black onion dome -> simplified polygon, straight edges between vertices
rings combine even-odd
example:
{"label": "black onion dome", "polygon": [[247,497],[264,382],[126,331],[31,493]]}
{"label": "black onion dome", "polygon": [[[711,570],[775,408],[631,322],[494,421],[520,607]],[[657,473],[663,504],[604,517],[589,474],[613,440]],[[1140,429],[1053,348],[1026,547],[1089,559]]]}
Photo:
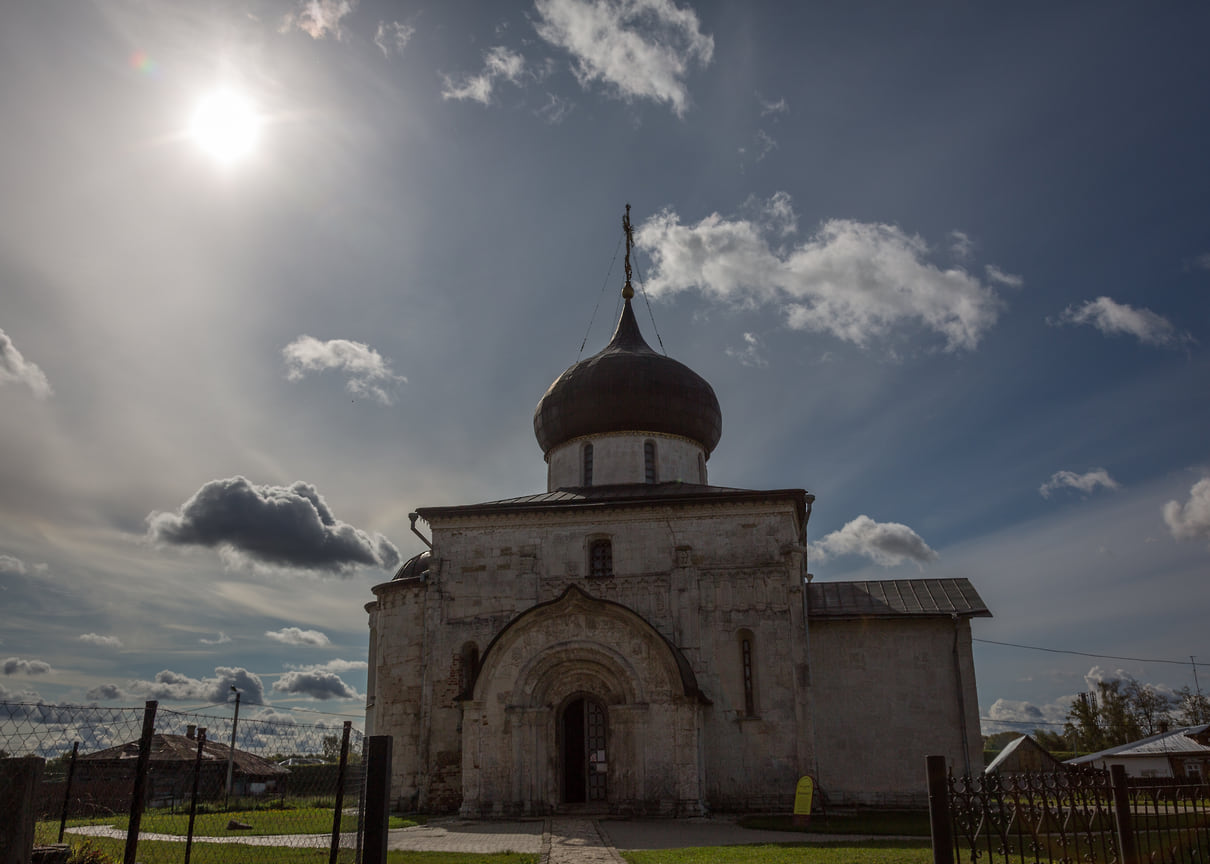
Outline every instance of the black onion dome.
{"label": "black onion dome", "polygon": [[535,408],[534,433],[544,453],[576,437],[601,433],[631,431],[661,433],[685,437],[701,444],[709,455],[721,437],[722,418],[719,403],[711,385],[688,367],[651,349],[642,337],[628,298],[611,341],[601,352],[568,368],[549,388]]}

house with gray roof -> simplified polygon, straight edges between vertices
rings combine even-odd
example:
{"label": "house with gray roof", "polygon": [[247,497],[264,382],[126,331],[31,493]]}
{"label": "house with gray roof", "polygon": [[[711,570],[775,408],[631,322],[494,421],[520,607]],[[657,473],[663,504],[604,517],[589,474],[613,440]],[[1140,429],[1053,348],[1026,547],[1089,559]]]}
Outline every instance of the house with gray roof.
{"label": "house with gray roof", "polygon": [[1139,740],[1068,760],[1066,764],[1091,767],[1108,770],[1112,764],[1124,765],[1128,776],[1142,778],[1175,778],[1198,782],[1207,782],[1210,778],[1210,724],[1174,728]]}

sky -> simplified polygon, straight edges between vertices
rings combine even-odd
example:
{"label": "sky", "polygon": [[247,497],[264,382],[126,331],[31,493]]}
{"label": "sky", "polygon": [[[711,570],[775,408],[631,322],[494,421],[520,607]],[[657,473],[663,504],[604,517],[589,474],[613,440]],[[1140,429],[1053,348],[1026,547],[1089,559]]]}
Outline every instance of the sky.
{"label": "sky", "polygon": [[1208,5],[1199,3],[732,3],[677,0],[547,0],[496,2],[46,0],[0,6],[0,702],[194,707],[224,703],[235,685],[252,712],[292,709],[359,721],[366,691],[367,603],[400,562],[424,549],[406,518],[417,507],[474,503],[545,491],[545,465],[531,426],[535,403],[563,369],[604,346],[619,313],[621,218],[628,203],[635,228],[636,310],[645,338],[710,381],[723,409],[723,438],[708,464],[712,485],[807,489],[817,497],[809,527],[811,573],[819,580],[968,577],[995,616],[973,621],[980,713],[987,731],[1061,722],[1072,697],[1096,681],[1127,674],[1164,691],[1210,683],[1210,146]]}

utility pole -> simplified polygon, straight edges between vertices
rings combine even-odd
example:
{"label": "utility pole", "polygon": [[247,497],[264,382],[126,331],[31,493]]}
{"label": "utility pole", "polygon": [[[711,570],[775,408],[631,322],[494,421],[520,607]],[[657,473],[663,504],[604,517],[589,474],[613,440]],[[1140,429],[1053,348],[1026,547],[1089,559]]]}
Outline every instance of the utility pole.
{"label": "utility pole", "polygon": [[226,806],[228,810],[233,781],[233,766],[237,728],[239,712],[241,693],[234,685],[231,685],[230,690],[235,693],[235,705],[229,751],[228,765],[226,787]]}
{"label": "utility pole", "polygon": [[1190,655],[1191,663],[1195,685],[1195,691],[1200,700],[1201,694],[1200,686],[1198,682],[1197,671],[1197,666],[1195,660],[1195,655]]}

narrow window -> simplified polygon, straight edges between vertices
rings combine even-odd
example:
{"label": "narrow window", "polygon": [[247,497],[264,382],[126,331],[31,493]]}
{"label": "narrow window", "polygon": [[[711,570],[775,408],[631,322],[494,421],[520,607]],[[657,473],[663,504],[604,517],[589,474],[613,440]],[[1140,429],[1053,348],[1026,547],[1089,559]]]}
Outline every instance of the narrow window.
{"label": "narrow window", "polygon": [[582,468],[583,480],[582,486],[591,486],[593,483],[593,445],[590,443],[586,443],[583,449],[583,464]]}
{"label": "narrow window", "polygon": [[705,460],[703,455],[699,454],[698,457],[699,482],[704,485],[706,484],[706,475]]}
{"label": "narrow window", "polygon": [[653,484],[657,482],[655,443],[649,440],[644,443],[645,484]]}
{"label": "narrow window", "polygon": [[467,699],[471,698],[478,662],[478,649],[475,642],[467,642],[462,647],[460,654],[460,668],[459,672],[460,698]]}
{"label": "narrow window", "polygon": [[741,657],[744,697],[745,717],[755,717],[756,713],[753,671],[753,639],[750,633],[745,632],[741,636]]}
{"label": "narrow window", "polygon": [[609,578],[613,577],[612,558],[612,548],[610,539],[598,539],[591,542],[589,550],[590,563],[589,574],[591,578]]}

